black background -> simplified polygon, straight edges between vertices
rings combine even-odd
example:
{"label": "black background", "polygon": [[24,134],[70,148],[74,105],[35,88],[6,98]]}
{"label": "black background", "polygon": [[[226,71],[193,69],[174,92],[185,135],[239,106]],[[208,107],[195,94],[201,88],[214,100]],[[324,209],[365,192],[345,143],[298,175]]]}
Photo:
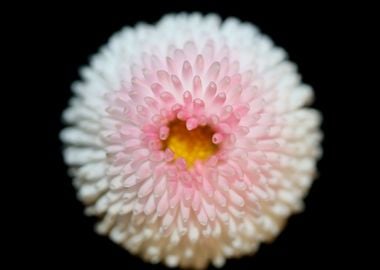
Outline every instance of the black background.
{"label": "black background", "polygon": [[60,117],[71,95],[70,84],[78,78],[78,68],[88,63],[88,57],[96,52],[101,45],[105,44],[111,35],[126,25],[132,25],[140,21],[155,23],[163,14],[184,11],[200,11],[205,14],[211,12],[217,13],[224,18],[232,16],[254,23],[278,45],[287,51],[290,59],[297,64],[305,82],[313,86],[316,98],[313,107],[321,110],[324,117],[322,128],[325,134],[323,142],[324,155],[318,166],[320,175],[313,185],[306,199],[306,211],[290,218],[287,226],[278,238],[270,245],[263,244],[256,255],[228,261],[223,269],[245,268],[260,269],[275,267],[301,267],[318,266],[322,267],[341,266],[358,261],[359,255],[366,247],[359,244],[359,240],[365,237],[365,231],[357,229],[356,219],[360,217],[359,206],[353,202],[352,194],[357,188],[356,182],[358,178],[355,171],[350,169],[352,161],[347,150],[348,144],[352,153],[358,145],[351,143],[355,130],[345,133],[346,127],[358,117],[349,110],[356,93],[344,83],[354,76],[347,57],[353,58],[352,33],[360,33],[360,27],[355,19],[361,11],[346,5],[335,7],[329,5],[313,4],[291,6],[269,3],[266,7],[237,1],[199,1],[153,2],[141,1],[122,5],[92,4],[85,8],[75,5],[50,7],[49,11],[32,14],[32,18],[37,24],[25,26],[29,33],[31,42],[38,42],[38,57],[44,58],[43,79],[39,91],[42,95],[35,109],[43,120],[43,142],[46,147],[41,159],[46,173],[38,181],[43,184],[40,189],[38,219],[34,215],[33,223],[38,224],[38,230],[34,231],[40,244],[35,250],[37,255],[33,257],[37,262],[55,266],[117,269],[166,269],[161,265],[150,265],[131,255],[105,237],[98,236],[93,229],[96,219],[84,216],[82,204],[77,199],[61,155],[62,146],[58,138],[58,133],[63,127]]}

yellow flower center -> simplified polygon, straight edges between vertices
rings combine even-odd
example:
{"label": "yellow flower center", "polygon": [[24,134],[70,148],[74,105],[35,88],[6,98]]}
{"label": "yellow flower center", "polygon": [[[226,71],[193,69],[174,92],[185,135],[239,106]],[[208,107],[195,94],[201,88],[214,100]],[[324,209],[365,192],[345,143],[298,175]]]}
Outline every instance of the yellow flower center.
{"label": "yellow flower center", "polygon": [[164,149],[169,148],[174,154],[175,159],[179,158],[183,158],[186,162],[188,167],[190,167],[198,160],[206,160],[216,153],[218,146],[212,142],[212,138],[214,131],[208,126],[200,126],[194,129],[189,131],[186,127],[186,123],[184,121],[176,120],[169,124],[170,132],[168,137],[164,143]]}

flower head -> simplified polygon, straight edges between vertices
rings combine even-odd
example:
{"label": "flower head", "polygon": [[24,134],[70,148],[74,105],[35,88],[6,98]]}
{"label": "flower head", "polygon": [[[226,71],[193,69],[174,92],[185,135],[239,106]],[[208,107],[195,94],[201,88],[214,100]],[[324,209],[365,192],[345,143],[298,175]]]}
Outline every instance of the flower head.
{"label": "flower head", "polygon": [[312,100],[312,89],[300,81],[295,65],[286,60],[286,53],[273,45],[270,39],[259,32],[255,26],[231,18],[222,23],[216,15],[182,14],[166,16],[155,26],[142,24],[132,28],[126,28],[112,37],[109,43],[92,59],[90,67],[81,69],[83,81],[73,84],[75,95],[63,117],[71,126],[64,129],[61,136],[66,145],[65,160],[70,167],[81,200],[88,205],[86,213],[103,217],[97,228],[98,232],[105,234],[132,253],[138,254],[151,263],[163,262],[169,266],[204,268],[211,262],[216,266],[222,266],[226,258],[249,254],[255,251],[261,242],[270,241],[280,230],[289,215],[302,209],[302,201],[314,177],[316,160],[320,155],[319,112],[302,107]]}

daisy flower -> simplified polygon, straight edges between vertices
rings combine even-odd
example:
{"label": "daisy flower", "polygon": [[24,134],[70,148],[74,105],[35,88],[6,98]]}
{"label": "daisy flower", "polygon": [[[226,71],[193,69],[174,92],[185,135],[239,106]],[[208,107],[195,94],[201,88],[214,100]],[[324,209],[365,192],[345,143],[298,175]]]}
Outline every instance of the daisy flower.
{"label": "daisy flower", "polygon": [[226,259],[254,253],[262,242],[269,242],[279,233],[288,216],[303,209],[303,200],[315,176],[317,159],[321,156],[320,114],[316,110],[303,107],[312,101],[313,92],[311,87],[302,83],[295,65],[288,61],[285,50],[274,46],[270,38],[260,33],[254,25],[230,18],[222,22],[217,15],[194,14],[167,15],[155,25],[139,24],[135,28],[127,27],[113,35],[109,42],[91,60],[89,66],[81,69],[82,80],[73,84],[74,95],[62,117],[68,125],[60,134],[65,146],[64,155],[80,199],[87,205],[85,213],[101,217],[96,229],[101,234],[107,234],[112,240],[151,263],[164,262],[168,267],[205,268],[210,263],[218,267],[223,266]]}

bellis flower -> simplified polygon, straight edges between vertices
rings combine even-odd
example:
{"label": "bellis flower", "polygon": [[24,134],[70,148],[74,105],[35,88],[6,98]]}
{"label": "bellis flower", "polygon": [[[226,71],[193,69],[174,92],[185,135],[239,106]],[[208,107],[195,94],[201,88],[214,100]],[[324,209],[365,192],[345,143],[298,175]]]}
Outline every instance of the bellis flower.
{"label": "bellis flower", "polygon": [[316,162],[321,154],[320,114],[316,110],[303,107],[312,101],[313,92],[311,87],[302,83],[295,65],[287,60],[286,51],[277,47],[253,25],[230,18],[222,22],[217,15],[205,15],[195,14],[167,15],[155,25],[138,24],[135,28],[127,27],[114,35],[91,61],[90,65],[81,69],[82,80],[73,84],[74,95],[63,116],[68,126],[60,134],[65,146],[64,155],[80,199],[87,205],[86,213],[102,218],[96,228],[99,233],[108,235],[112,240],[151,263],[162,262],[171,267],[205,268],[210,262],[219,268],[224,265],[225,259],[254,253],[261,242],[269,242],[278,234],[291,214],[303,209],[303,200],[316,174]]}

